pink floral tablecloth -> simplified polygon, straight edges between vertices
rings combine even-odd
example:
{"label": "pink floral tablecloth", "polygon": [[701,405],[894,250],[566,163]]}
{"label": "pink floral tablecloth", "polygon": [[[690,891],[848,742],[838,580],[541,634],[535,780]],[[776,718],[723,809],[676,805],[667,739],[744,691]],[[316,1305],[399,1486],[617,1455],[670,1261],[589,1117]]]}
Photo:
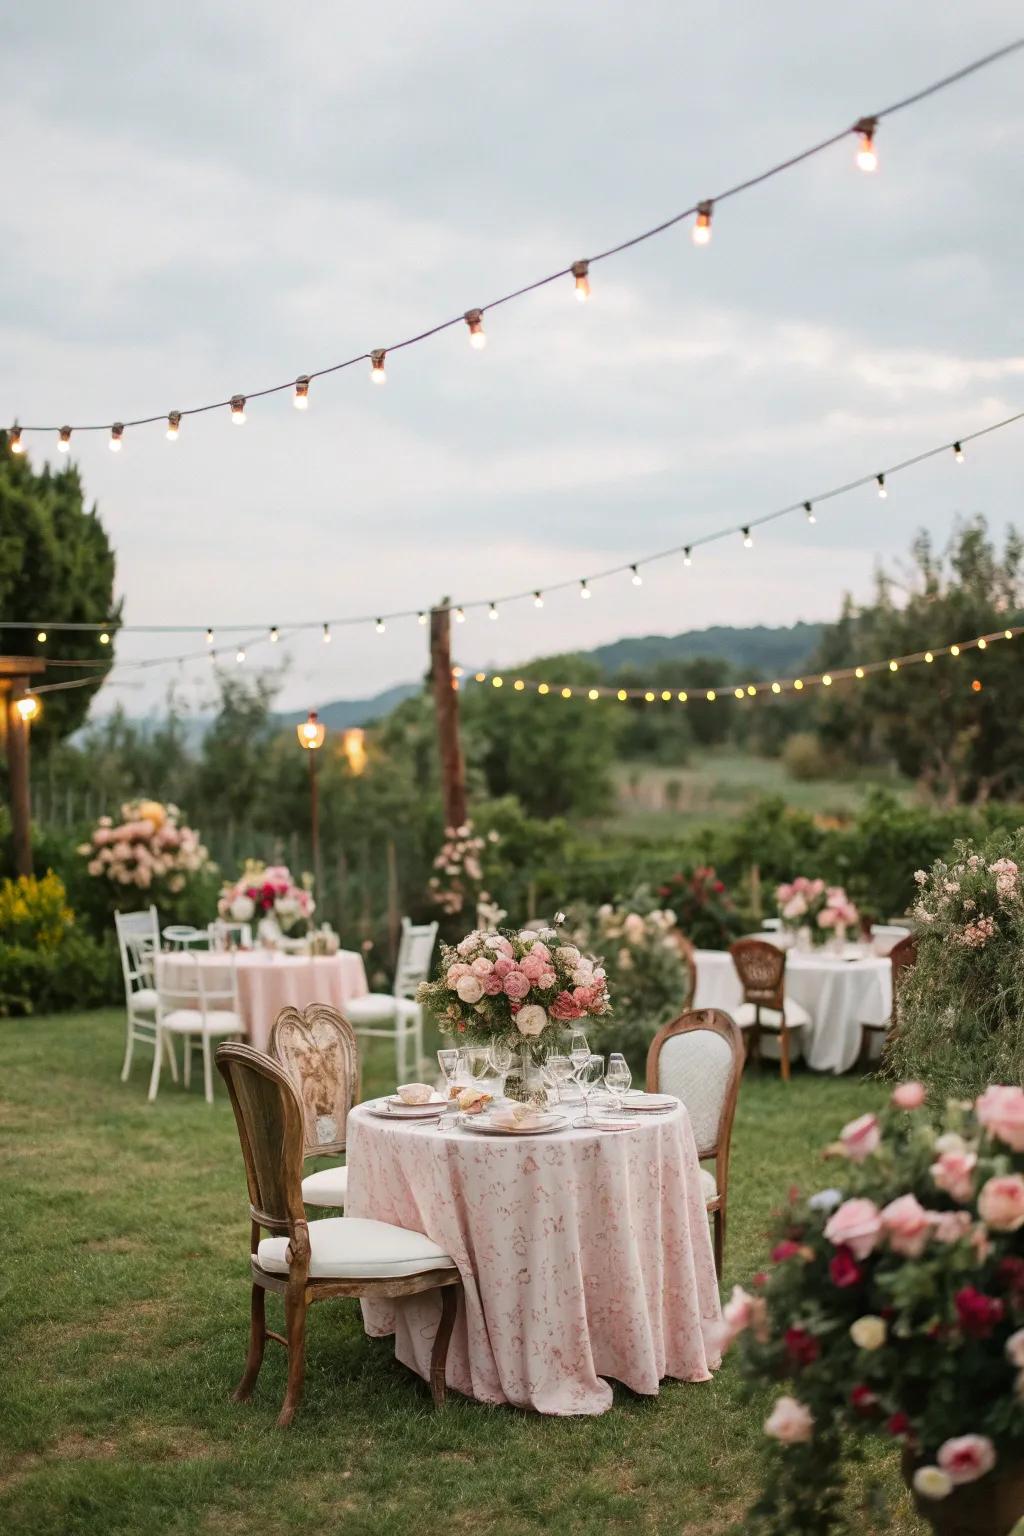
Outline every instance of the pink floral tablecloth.
{"label": "pink floral tablecloth", "polygon": [[[343,1013],[348,1000],[366,995],[368,988],[363,961],[359,952],[341,951],[336,955],[315,957],[287,955],[272,950],[235,951],[240,1010],[248,1029],[249,1042],[258,1049],[266,1052],[270,1030],[278,1012],[288,1004],[301,1009],[313,1002],[331,1004]],[[158,955],[158,985],[172,990],[177,977],[185,976],[192,959],[169,950]],[[197,959],[211,987],[225,984],[229,962],[223,954],[198,952]],[[214,1006],[225,1007],[220,1000]]]}
{"label": "pink floral tablecloth", "polygon": [[[514,1405],[550,1414],[601,1414],[612,1405],[611,1376],[641,1394],[656,1394],[663,1377],[703,1382],[720,1363],[712,1327],[720,1318],[719,1296],[694,1140],[685,1107],[639,1123],[635,1130],[615,1134],[571,1129],[548,1137],[501,1138],[468,1131],[441,1133],[433,1122],[390,1124],[360,1105],[348,1118],[348,1215],[380,1219],[426,1233],[455,1259],[466,1287],[446,1365],[449,1386],[484,1403]],[[396,1333],[396,1358],[426,1378],[438,1317],[437,1295],[428,1293],[396,1302],[363,1302],[364,1324],[372,1336]]]}

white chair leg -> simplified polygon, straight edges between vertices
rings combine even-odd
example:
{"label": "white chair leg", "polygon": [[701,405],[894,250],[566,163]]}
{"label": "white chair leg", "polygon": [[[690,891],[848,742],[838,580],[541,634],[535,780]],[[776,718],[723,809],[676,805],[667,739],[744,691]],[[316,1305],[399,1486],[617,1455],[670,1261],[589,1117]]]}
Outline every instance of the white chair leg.
{"label": "white chair leg", "polygon": [[204,1078],[204,1092],[207,1103],[213,1104],[212,1058],[210,1048],[210,1037],[208,1032],[204,1030],[202,1037],[202,1043]]}
{"label": "white chair leg", "polygon": [[191,1035],[184,1035],[183,1040],[184,1055],[183,1058],[183,1085],[186,1090],[190,1089],[191,1075],[192,1055],[193,1047]]}
{"label": "white chair leg", "polygon": [[133,1056],[134,1040],[134,1022],[130,1014],[127,1017],[127,1026],[125,1055],[120,1077],[121,1082],[126,1081],[130,1073]]}
{"label": "white chair leg", "polygon": [[149,1102],[153,1102],[156,1098],[160,1076],[161,1062],[163,1054],[163,1032],[157,1022],[153,1061],[148,1096]]}
{"label": "white chair leg", "polygon": [[172,1081],[178,1083],[178,1073],[176,1056],[172,1038],[169,1035],[164,1037],[164,1045],[166,1049],[167,1055]]}

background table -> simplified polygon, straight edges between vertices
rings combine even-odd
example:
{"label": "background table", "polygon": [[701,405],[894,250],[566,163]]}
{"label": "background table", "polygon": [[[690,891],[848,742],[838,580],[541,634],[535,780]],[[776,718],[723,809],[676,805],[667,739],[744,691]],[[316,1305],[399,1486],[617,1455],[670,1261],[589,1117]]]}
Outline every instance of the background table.
{"label": "background table", "polygon": [[[892,967],[888,958],[873,956],[851,960],[821,951],[806,952],[793,949],[787,951],[785,994],[801,1004],[811,1016],[811,1026],[803,1028],[805,1058],[815,1071],[839,1073],[852,1069],[860,1055],[861,1024],[883,1024],[890,1018],[892,1001]],[[731,956],[727,951],[696,950],[697,983],[694,1006],[700,1008],[716,1007],[732,1015],[742,1002],[742,992]]]}
{"label": "background table", "polygon": [[[343,950],[333,956],[296,956],[262,949],[235,952],[240,1009],[247,1026],[251,1045],[265,1052],[274,1019],[283,1007],[291,1005],[301,1009],[313,1002],[330,1004],[344,1013],[346,1001],[365,995],[368,989],[363,961],[360,953]],[[160,952],[157,961],[159,985],[172,990],[178,977],[187,977],[192,960],[179,952]],[[228,962],[224,954],[194,951],[208,984],[222,986],[226,983]],[[226,1006],[217,1000],[214,1007]]]}
{"label": "background table", "polygon": [[[447,1380],[454,1389],[485,1403],[515,1405],[550,1414],[600,1414],[613,1403],[607,1375],[644,1394],[655,1394],[663,1377],[703,1382],[720,1362],[712,1331],[720,1316],[717,1282],[694,1140],[685,1108],[642,1121],[625,1134],[569,1130],[546,1137],[488,1137],[469,1130],[442,1134],[433,1122],[389,1123],[360,1106],[347,1119],[348,1215],[380,1219],[424,1232],[453,1256],[466,1287],[448,1357]],[[363,1302],[366,1331],[377,1337],[395,1332],[397,1358],[425,1378],[438,1319],[437,1296],[429,1293],[392,1302]]]}

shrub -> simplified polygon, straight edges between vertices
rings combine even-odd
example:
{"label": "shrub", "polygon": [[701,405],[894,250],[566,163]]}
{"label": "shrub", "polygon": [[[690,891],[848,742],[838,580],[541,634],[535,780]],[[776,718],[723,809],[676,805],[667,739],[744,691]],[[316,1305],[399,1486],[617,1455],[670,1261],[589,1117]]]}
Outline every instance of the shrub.
{"label": "shrub", "polygon": [[811,732],[796,732],[787,739],[782,754],[782,761],[788,775],[797,782],[807,782],[826,778],[833,771],[834,765],[818,736]]}
{"label": "shrub", "polygon": [[96,1006],[117,996],[118,978],[116,950],[110,945],[102,946],[77,929],[74,915],[67,903],[64,883],[50,871],[43,878],[21,877],[0,883],[0,1014],[24,1014]]}
{"label": "shrub", "polygon": [[667,908],[673,911],[679,929],[697,948],[726,948],[745,926],[743,920],[714,866],[698,865],[691,873],[675,873],[658,888],[657,894]]}

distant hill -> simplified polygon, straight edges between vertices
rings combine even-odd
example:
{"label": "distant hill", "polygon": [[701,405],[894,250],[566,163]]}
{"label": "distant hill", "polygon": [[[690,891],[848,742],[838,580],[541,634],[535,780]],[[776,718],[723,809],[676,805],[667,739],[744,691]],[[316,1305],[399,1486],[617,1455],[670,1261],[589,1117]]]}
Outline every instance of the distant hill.
{"label": "distant hill", "polygon": [[711,657],[720,658],[743,670],[758,670],[764,673],[792,673],[802,670],[821,639],[825,625],[801,622],[789,627],[752,626],[747,628],[716,626],[672,636],[655,635],[624,639],[598,647],[585,654],[612,675],[623,668],[652,666],[661,661]]}
{"label": "distant hill", "polygon": [[[330,730],[340,730],[348,727],[368,724],[387,716],[405,699],[418,693],[423,685],[419,683],[406,683],[396,685],[368,699],[356,700],[345,699],[332,701],[318,707],[319,720]],[[306,711],[279,714],[275,717],[285,726],[297,725],[306,718]]]}

